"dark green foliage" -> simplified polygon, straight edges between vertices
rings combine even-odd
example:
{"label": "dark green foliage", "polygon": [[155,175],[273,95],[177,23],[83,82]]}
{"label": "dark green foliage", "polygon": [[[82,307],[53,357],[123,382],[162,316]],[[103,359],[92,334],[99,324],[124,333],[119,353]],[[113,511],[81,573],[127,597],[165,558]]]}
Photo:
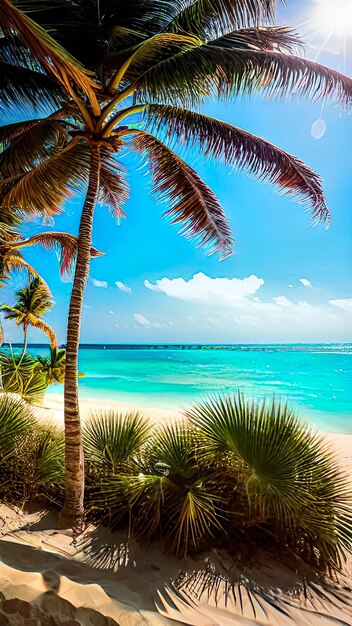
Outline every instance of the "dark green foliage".
{"label": "dark green foliage", "polygon": [[187,413],[191,423],[205,436],[204,456],[212,462],[218,457],[223,459],[225,454],[228,475],[232,477],[234,484],[244,490],[247,496],[249,520],[259,525],[303,557],[322,565],[328,562],[339,565],[343,548],[352,548],[351,490],[336,461],[323,438],[306,425],[301,423],[289,407],[276,401],[256,403],[247,400],[240,394],[236,396],[215,397],[194,408]]}
{"label": "dark green foliage", "polygon": [[17,444],[18,438],[24,435],[32,426],[34,422],[33,412],[26,402],[19,398],[14,397],[8,394],[4,393],[0,395],[0,464],[3,464],[15,452]]}
{"label": "dark green foliage", "polygon": [[8,492],[10,498],[16,497],[21,503],[37,501],[48,501],[58,504],[62,502],[64,483],[64,434],[59,432],[53,427],[45,427],[36,423],[19,441],[20,456],[14,456],[9,464],[10,474],[10,482]]}
{"label": "dark green foliage", "polygon": [[[130,477],[139,473],[140,453],[150,434],[150,427],[145,419],[137,411],[124,414],[112,410],[110,411],[97,411],[91,414],[91,418],[85,425],[83,432],[86,472],[86,497],[88,509],[96,518],[105,520],[109,517],[109,524],[115,525],[128,511],[128,503],[122,492],[121,477]],[[116,492],[116,478],[118,482],[118,496]]]}
{"label": "dark green foliage", "polygon": [[3,393],[0,398],[0,492],[2,499],[22,505],[26,502],[31,502],[36,499],[49,499],[56,502],[59,497],[63,486],[64,476],[64,438],[63,433],[59,433],[52,427],[44,427],[35,420],[33,411],[29,404],[17,397]]}
{"label": "dark green foliage", "polygon": [[146,419],[137,412],[132,412],[125,414],[112,410],[108,411],[94,411],[85,426],[83,434],[85,452],[88,463],[94,471],[110,471],[114,474],[118,470],[128,472],[132,466],[136,467],[136,461],[135,456],[147,441],[150,433],[150,427]]}
{"label": "dark green foliage", "polygon": [[[120,469],[102,477],[100,488],[94,490],[93,499],[97,507],[109,512],[109,522],[114,528],[129,513],[131,529],[138,538],[148,540],[158,537],[166,537],[173,551],[178,554],[206,546],[205,541],[211,536],[214,529],[220,530],[221,526],[216,516],[216,506],[221,500],[215,487],[216,479],[211,467],[201,463],[198,452],[201,448],[198,434],[183,423],[175,423],[157,429],[144,447],[145,439],[134,451],[136,458],[126,464],[125,458],[130,459],[124,452],[124,440],[122,440],[122,449],[118,452],[118,440],[115,438],[114,453],[120,464]],[[94,458],[95,464],[106,463],[107,455],[106,448],[86,445],[87,459]],[[95,421],[89,425],[90,439],[101,441],[101,423]]]}
{"label": "dark green foliage", "polygon": [[43,395],[47,387],[47,377],[41,364],[28,353],[23,356],[6,351],[0,351],[1,382],[2,388],[5,392],[17,394],[28,400],[35,400]]}
{"label": "dark green foliage", "polygon": [[[276,402],[251,403],[239,395],[213,398],[187,412],[187,420],[156,428],[146,444],[144,436],[131,450],[125,443],[129,428],[122,429],[123,435],[101,415],[86,427],[85,444],[90,487],[89,492],[90,512],[114,528],[129,521],[130,529],[138,539],[165,538],[170,549],[177,554],[219,547],[236,552],[242,545],[282,547],[323,569],[327,566],[339,567],[345,549],[352,549],[352,534],[351,493],[347,482],[323,438],[301,423],[287,406]],[[124,420],[120,415],[119,429]]]}
{"label": "dark green foliage", "polygon": [[[185,419],[152,428],[139,413],[95,412],[84,427],[84,444],[87,479],[86,503],[88,517],[113,529],[125,527],[140,541],[163,540],[168,548],[177,555],[220,548],[236,557],[240,553],[253,555],[256,547],[272,549],[283,554],[287,551],[323,570],[340,567],[345,550],[352,550],[351,488],[323,438],[301,423],[287,406],[274,401],[254,403],[239,395],[210,398],[188,411]],[[3,499],[18,503],[49,500],[57,505],[61,502],[64,482],[64,436],[52,428],[39,426],[26,402],[3,394],[0,398],[0,492]]]}

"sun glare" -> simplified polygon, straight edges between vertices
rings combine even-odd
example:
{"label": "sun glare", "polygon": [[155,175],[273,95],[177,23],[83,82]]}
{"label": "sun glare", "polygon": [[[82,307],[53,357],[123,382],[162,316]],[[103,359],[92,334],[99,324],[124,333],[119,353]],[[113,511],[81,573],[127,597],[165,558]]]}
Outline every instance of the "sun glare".
{"label": "sun glare", "polygon": [[331,32],[345,36],[352,36],[352,0],[317,0],[317,5],[315,11],[315,19],[321,26],[323,28]]}

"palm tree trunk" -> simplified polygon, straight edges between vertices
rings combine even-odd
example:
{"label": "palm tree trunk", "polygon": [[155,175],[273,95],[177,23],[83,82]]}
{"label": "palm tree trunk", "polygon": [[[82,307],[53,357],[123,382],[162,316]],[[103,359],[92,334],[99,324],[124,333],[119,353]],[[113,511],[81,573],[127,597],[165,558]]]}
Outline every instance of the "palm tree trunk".
{"label": "palm tree trunk", "polygon": [[24,326],[23,333],[24,331],[24,342],[23,349],[21,355],[20,360],[18,365],[21,365],[23,359],[26,353],[28,341],[28,327]]}
{"label": "palm tree trunk", "polygon": [[67,333],[64,396],[65,448],[65,502],[59,518],[59,527],[80,530],[83,524],[84,504],[84,463],[78,395],[78,357],[81,321],[85,288],[89,276],[92,239],[93,216],[99,190],[100,174],[100,148],[97,144],[92,143],[90,173],[87,193],[81,216],[77,250],[77,260],[69,309]]}

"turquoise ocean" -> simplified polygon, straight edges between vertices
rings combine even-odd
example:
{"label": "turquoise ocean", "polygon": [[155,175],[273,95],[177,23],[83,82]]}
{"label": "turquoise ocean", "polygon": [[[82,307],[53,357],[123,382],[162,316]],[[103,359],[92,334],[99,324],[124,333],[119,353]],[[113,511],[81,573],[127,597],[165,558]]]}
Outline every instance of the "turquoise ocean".
{"label": "turquoise ocean", "polygon": [[[81,346],[78,366],[85,375],[79,382],[81,397],[134,403],[144,406],[149,406],[181,409],[213,392],[231,393],[240,390],[252,398],[276,397],[289,402],[297,411],[298,415],[324,431],[352,434],[352,344],[291,345],[202,346]],[[62,386],[53,386],[48,393],[62,393]],[[44,349],[37,349],[33,346],[30,351],[34,354],[45,353]]]}

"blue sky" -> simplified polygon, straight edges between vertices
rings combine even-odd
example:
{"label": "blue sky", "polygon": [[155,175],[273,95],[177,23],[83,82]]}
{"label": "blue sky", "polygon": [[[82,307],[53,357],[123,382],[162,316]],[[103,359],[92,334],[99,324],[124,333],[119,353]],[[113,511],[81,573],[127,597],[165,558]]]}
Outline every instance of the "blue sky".
{"label": "blue sky", "polygon": [[[236,343],[316,341],[350,341],[352,328],[351,241],[352,237],[350,148],[352,140],[351,116],[344,115],[335,105],[310,104],[293,98],[290,102],[262,100],[259,96],[252,99],[245,98],[228,104],[207,103],[203,111],[260,135],[301,158],[322,175],[328,205],[332,214],[332,223],[328,232],[321,226],[311,228],[309,218],[300,205],[274,193],[272,188],[213,162],[206,162],[192,152],[188,160],[219,197],[228,215],[237,242],[233,256],[222,262],[215,256],[208,257],[191,242],[184,239],[161,216],[163,209],[149,193],[147,172],[136,167],[137,161],[127,159],[131,196],[125,208],[127,217],[118,227],[105,208],[97,207],[94,229],[94,245],[105,252],[106,256],[92,261],[91,274],[86,293],[82,332],[82,342],[217,342]],[[60,280],[55,256],[36,250],[26,252],[26,259],[36,266],[50,285],[57,305],[47,319],[57,331],[60,343],[65,341],[67,309],[71,285]],[[319,3],[288,0],[288,9],[280,9],[278,20],[300,28],[309,44],[306,54],[313,59],[328,33],[319,20]],[[338,34],[333,36],[318,60],[352,75],[351,55],[352,25],[347,43],[347,57],[342,56],[343,38]],[[67,230],[76,234],[82,198],[78,198],[65,206],[65,212],[56,219],[55,230]],[[312,137],[312,125],[320,118],[324,118],[326,133],[318,140]],[[10,303],[14,287],[22,284],[19,276],[2,293],[2,301]],[[21,340],[21,331],[6,323],[6,338],[11,341]],[[41,225],[27,225],[26,233],[42,230]],[[32,331],[31,341],[44,340],[39,332]]]}

